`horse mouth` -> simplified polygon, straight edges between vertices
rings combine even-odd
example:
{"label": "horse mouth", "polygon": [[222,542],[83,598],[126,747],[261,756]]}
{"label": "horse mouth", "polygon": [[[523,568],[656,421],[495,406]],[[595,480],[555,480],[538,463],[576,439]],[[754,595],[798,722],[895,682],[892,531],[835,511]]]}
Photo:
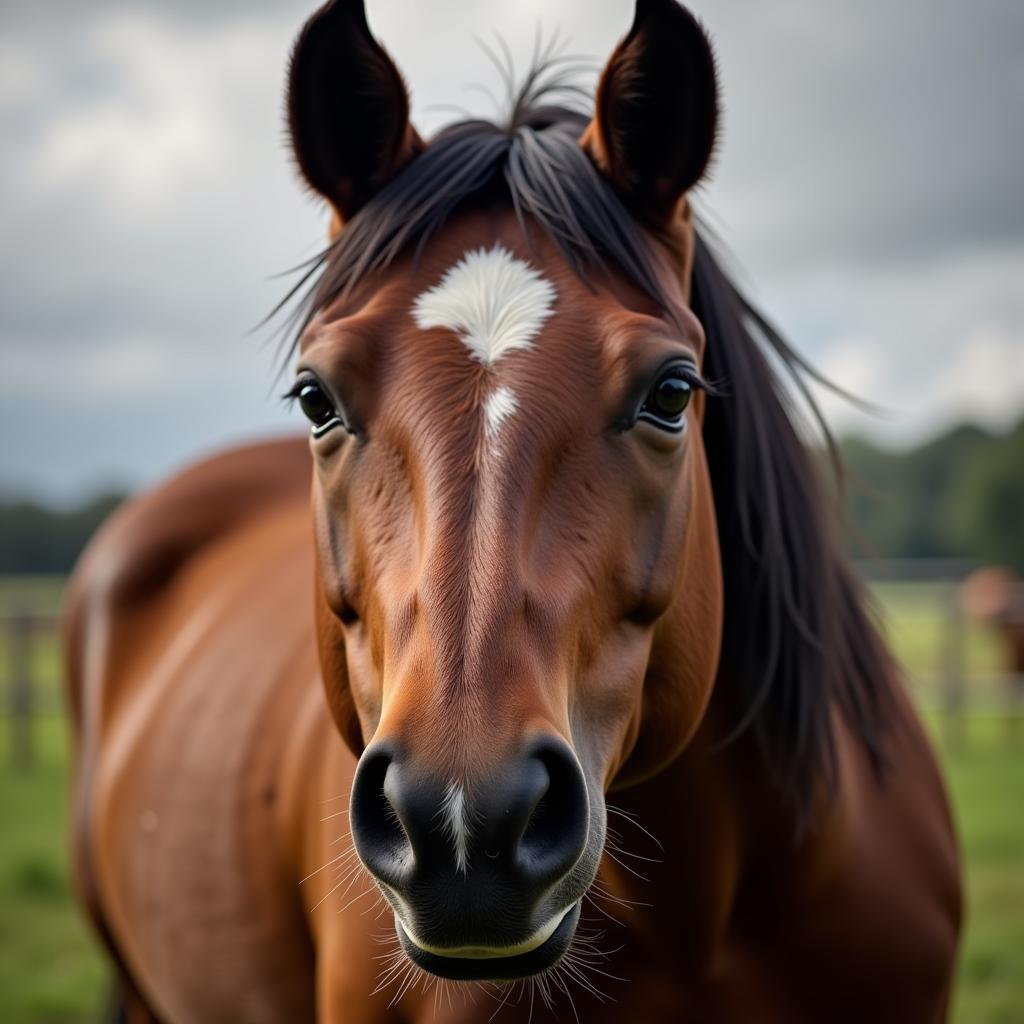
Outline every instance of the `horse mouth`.
{"label": "horse mouth", "polygon": [[413,963],[429,973],[451,980],[480,981],[503,981],[523,979],[550,969],[564,954],[571,944],[580,915],[580,904],[578,902],[551,919],[526,940],[514,945],[502,947],[480,946],[434,947],[420,942],[412,936],[396,915],[396,928],[402,948]]}

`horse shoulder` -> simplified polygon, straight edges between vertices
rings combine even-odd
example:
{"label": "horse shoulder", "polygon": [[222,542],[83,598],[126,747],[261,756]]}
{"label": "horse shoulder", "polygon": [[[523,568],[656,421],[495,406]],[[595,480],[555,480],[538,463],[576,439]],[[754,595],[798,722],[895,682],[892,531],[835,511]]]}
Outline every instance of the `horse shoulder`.
{"label": "horse shoulder", "polygon": [[[190,467],[159,486],[126,502],[102,526],[79,560],[65,591],[62,627],[65,683],[74,732],[71,814],[72,860],[79,896],[116,963],[124,961],[112,930],[95,858],[96,800],[100,766],[111,739],[122,734],[116,701],[124,696],[131,704],[147,673],[138,669],[167,639],[155,625],[176,618],[171,597],[175,584],[206,551],[289,508],[308,520],[305,498],[311,471],[307,445],[300,439],[253,445],[219,454]],[[135,989],[129,972],[121,967],[122,983],[129,994]]]}
{"label": "horse shoulder", "polygon": [[163,589],[179,567],[203,547],[272,506],[295,497],[308,489],[310,470],[308,450],[303,441],[288,439],[233,449],[196,463],[152,490],[126,502],[106,521],[84,552],[70,580],[65,604],[70,624],[97,605],[116,612],[146,599]]}
{"label": "horse shoulder", "polygon": [[252,445],[221,453],[191,466],[159,486],[126,502],[105,522],[82,554],[65,590],[61,628],[66,694],[76,736],[76,778],[95,752],[94,748],[111,694],[130,673],[131,663],[148,653],[146,620],[160,620],[176,578],[204,551],[290,502],[298,508],[311,479],[308,449],[303,441],[291,439]]}

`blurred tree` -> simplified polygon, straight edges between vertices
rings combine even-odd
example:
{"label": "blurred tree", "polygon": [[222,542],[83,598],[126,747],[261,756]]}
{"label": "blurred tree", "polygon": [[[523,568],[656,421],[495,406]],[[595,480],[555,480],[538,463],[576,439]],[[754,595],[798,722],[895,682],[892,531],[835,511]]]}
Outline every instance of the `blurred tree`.
{"label": "blurred tree", "polygon": [[980,449],[964,468],[956,490],[950,494],[944,510],[944,534],[950,546],[972,550],[982,561],[1009,565],[1024,572],[1024,420],[1008,436]]}
{"label": "blurred tree", "polygon": [[74,510],[57,511],[29,502],[0,503],[0,574],[28,574],[65,573],[69,571],[89,538],[100,524],[123,499],[123,495],[103,495]]}
{"label": "blurred tree", "polygon": [[1006,564],[1024,573],[1024,420],[1006,435],[996,436],[974,426],[961,426],[917,448],[906,451],[887,451],[855,437],[841,445],[848,472],[847,510],[855,537],[861,541],[857,553],[887,557],[966,557],[989,563]]}

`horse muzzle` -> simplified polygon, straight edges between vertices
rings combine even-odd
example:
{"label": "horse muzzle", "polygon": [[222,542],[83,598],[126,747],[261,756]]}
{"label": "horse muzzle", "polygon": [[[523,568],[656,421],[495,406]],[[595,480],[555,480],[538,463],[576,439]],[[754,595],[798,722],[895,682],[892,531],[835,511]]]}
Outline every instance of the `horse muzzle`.
{"label": "horse muzzle", "polygon": [[596,871],[597,856],[590,856],[591,817],[587,787],[581,767],[570,747],[559,738],[546,735],[528,742],[516,756],[499,765],[485,781],[463,782],[442,777],[413,763],[396,743],[376,742],[364,752],[352,787],[351,832],[359,856],[394,907],[398,938],[410,959],[429,972],[451,979],[497,980],[527,977],[553,966],[570,946],[579,918],[579,904]]}

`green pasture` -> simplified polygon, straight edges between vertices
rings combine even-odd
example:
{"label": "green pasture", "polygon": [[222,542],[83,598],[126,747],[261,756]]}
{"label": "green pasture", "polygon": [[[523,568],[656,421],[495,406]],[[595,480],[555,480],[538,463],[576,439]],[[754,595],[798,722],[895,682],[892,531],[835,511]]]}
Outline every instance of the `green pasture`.
{"label": "green pasture", "polygon": [[106,970],[100,956],[73,903],[69,877],[65,826],[66,808],[66,767],[65,724],[62,717],[49,715],[36,722],[38,763],[29,771],[15,775],[8,767],[7,730],[0,741],[0,990],[0,1020],[10,1024],[59,1024],[66,1022],[99,1022],[107,991]]}
{"label": "green pasture", "polygon": [[[968,879],[968,925],[961,958],[954,1016],[955,1024],[1016,1024],[1024,1020],[1024,731],[1024,721],[1016,722],[1001,706],[998,642],[981,629],[969,630],[964,643],[972,682],[971,709],[960,717],[954,730],[936,709],[945,623],[942,602],[929,587],[891,584],[877,591],[878,604],[896,652],[912,674],[944,762],[959,825]],[[58,659],[52,637],[39,635],[32,658],[42,680],[33,729],[37,761],[30,769],[15,772],[10,766],[9,718],[0,715],[0,1023],[5,1024],[57,1024],[100,1021],[107,994],[106,968],[72,902],[66,852],[66,725],[60,712],[56,675]],[[33,600],[41,610],[54,608],[60,589],[55,581],[31,584]],[[25,585],[0,584],[0,613],[19,600]],[[8,640],[0,630],[0,693],[7,699]]]}

